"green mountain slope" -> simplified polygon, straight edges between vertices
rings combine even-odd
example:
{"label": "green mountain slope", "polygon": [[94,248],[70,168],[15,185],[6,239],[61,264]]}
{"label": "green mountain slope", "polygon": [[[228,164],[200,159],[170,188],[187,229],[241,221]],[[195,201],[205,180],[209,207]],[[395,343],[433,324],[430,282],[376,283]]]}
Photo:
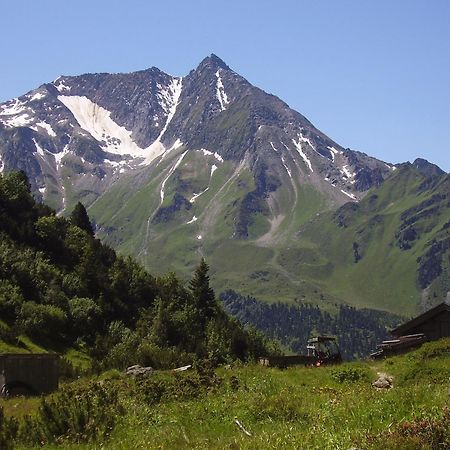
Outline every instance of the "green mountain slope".
{"label": "green mountain slope", "polygon": [[[207,257],[211,265],[213,285],[221,293],[231,287],[243,295],[249,295],[268,302],[305,302],[317,304],[326,310],[335,310],[334,304],[339,303],[384,310],[403,315],[411,315],[445,298],[450,288],[448,261],[450,208],[449,203],[449,176],[428,163],[417,166],[409,164],[400,165],[379,187],[373,188],[359,203],[351,202],[334,211],[328,199],[311,184],[303,184],[301,177],[287,180],[275,191],[270,193],[258,213],[258,203],[250,203],[249,234],[245,240],[236,236],[236,220],[245,220],[245,202],[258,187],[252,174],[244,168],[226,162],[217,169],[212,180],[208,185],[210,161],[205,165],[203,156],[196,152],[188,153],[174,171],[170,172],[173,162],[184,152],[182,147],[161,168],[156,178],[146,174],[121,181],[90,208],[90,212],[99,224],[108,223],[108,227],[100,228],[100,236],[123,253],[136,255],[142,263],[157,273],[167,268],[185,276],[191,272],[200,255]],[[161,207],[155,209],[154,188],[169,174]],[[192,202],[193,193],[202,193]],[[141,208],[143,203],[149,205],[148,209]],[[155,212],[148,216],[148,210]]]}
{"label": "green mountain slope", "polygon": [[316,218],[300,229],[297,238],[297,247],[285,252],[281,264],[289,271],[319,284],[323,290],[358,306],[375,307],[403,314],[412,314],[418,309],[425,309],[434,303],[442,301],[450,290],[449,268],[450,224],[450,175],[438,175],[430,178],[407,163],[402,166],[378,188],[373,190],[359,203],[348,203],[335,212],[330,212]]}

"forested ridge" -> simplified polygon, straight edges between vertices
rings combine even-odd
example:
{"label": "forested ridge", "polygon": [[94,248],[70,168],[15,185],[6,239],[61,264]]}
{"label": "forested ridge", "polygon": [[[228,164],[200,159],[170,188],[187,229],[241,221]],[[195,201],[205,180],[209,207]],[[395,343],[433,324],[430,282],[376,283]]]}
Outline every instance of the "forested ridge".
{"label": "forested ridge", "polygon": [[200,262],[188,285],[171,273],[161,277],[153,277],[132,258],[119,256],[115,251],[95,238],[89,218],[82,204],[77,204],[69,218],[60,217],[50,208],[34,201],[26,175],[22,172],[11,172],[0,176],[0,340],[20,346],[19,336],[27,336],[51,350],[77,348],[86,351],[102,368],[115,367],[122,368],[130,364],[141,364],[164,367],[190,362],[197,357],[212,359],[217,362],[238,359],[246,360],[268,351],[265,337],[252,329],[245,329],[224,311],[209,284],[208,266],[204,260]]}
{"label": "forested ridge", "polygon": [[328,334],[337,336],[340,348],[345,359],[352,359],[356,357],[365,357],[376,348],[376,344],[389,337],[388,331],[401,321],[400,317],[386,312],[367,309],[356,309],[347,305],[336,305],[337,310],[335,314],[321,310],[318,306],[309,304],[300,304],[290,305],[283,303],[267,304],[249,296],[245,297],[229,289],[219,296],[226,310],[243,324],[252,325],[262,331],[269,337],[278,340],[287,347],[298,353],[305,352],[307,339],[315,334]]}

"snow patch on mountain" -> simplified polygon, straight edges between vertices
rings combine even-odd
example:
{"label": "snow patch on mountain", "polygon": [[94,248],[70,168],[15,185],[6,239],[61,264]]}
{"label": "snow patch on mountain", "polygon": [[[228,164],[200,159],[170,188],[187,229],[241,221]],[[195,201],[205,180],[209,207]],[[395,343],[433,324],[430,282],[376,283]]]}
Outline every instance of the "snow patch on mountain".
{"label": "snow patch on mountain", "polygon": [[194,203],[196,199],[209,190],[209,187],[208,187],[199,193],[194,193],[194,194],[190,200],[189,199],[190,203]]}
{"label": "snow patch on mountain", "polygon": [[346,178],[350,179],[354,177],[355,175],[356,174],[352,172],[348,169],[348,165],[344,165],[340,171]]}
{"label": "snow patch on mountain", "polygon": [[35,101],[40,100],[45,97],[46,97],[46,93],[38,92],[31,96],[29,96],[29,101]]}
{"label": "snow patch on mountain", "polygon": [[160,99],[163,99],[160,104],[167,114],[166,122],[158,137],[155,142],[160,142],[163,136],[175,114],[179,101],[182,90],[182,78],[173,78],[173,79],[168,88],[169,89],[162,89],[160,92]]}
{"label": "snow patch on mountain", "polygon": [[2,105],[0,105],[0,115],[16,115],[21,113],[27,110],[26,106],[26,103],[21,101],[17,98],[12,100],[11,100]]}
{"label": "snow patch on mountain", "polygon": [[10,128],[26,126],[32,123],[33,119],[30,114],[34,111],[26,105],[26,103],[16,98],[0,106],[0,120],[5,126]]}
{"label": "snow patch on mountain", "polygon": [[36,153],[40,155],[42,157],[44,157],[45,153],[43,148],[39,145],[35,139],[34,138],[32,139],[36,149]]}
{"label": "snow patch on mountain", "polygon": [[69,153],[68,145],[66,145],[61,152],[55,153],[54,156],[57,167],[59,167],[61,164],[62,159]]}
{"label": "snow patch on mountain", "polygon": [[161,199],[160,204],[162,204],[164,200],[165,191],[164,193],[164,191],[166,182],[167,182],[170,177],[178,167],[181,163],[186,154],[187,154],[188,150],[186,150],[180,157],[175,164],[170,170],[169,173],[165,179],[163,180],[160,191],[160,197]]}
{"label": "snow patch on mountain", "polygon": [[9,116],[9,118],[2,118],[0,115],[0,121],[2,121],[6,127],[12,128],[19,127],[25,127],[33,123],[33,119],[28,113],[13,116]]}
{"label": "snow patch on mountain", "polygon": [[41,121],[34,124],[35,125],[28,127],[35,131],[39,132],[39,128],[44,129],[48,135],[52,137],[56,137],[57,135],[51,126],[51,125],[43,121]]}
{"label": "snow patch on mountain", "polygon": [[[282,154],[281,157],[281,159],[282,163],[286,170],[290,178],[292,178],[292,175],[290,170],[286,163],[286,161]],[[273,150],[277,153],[279,153],[277,148],[274,146],[273,142],[270,142],[270,144]],[[287,148],[286,145],[285,147]]]}
{"label": "snow patch on mountain", "polygon": [[226,110],[226,106],[229,104],[229,100],[224,88],[224,86],[222,80],[220,76],[220,68],[215,74],[217,78],[216,89],[216,96],[220,104],[221,108],[222,111]]}
{"label": "snow patch on mountain", "polygon": [[341,192],[350,198],[354,200],[357,200],[357,197],[356,196],[341,189]]}
{"label": "snow patch on mountain", "polygon": [[286,163],[286,162],[283,156],[281,156],[281,158],[283,165],[285,168],[290,178],[292,178],[292,175],[290,170]]}
{"label": "snow patch on mountain", "polygon": [[203,148],[199,150],[206,156],[214,156],[215,159],[220,162],[223,163],[224,160],[223,159],[217,152],[213,152]]}
{"label": "snow patch on mountain", "polygon": [[339,152],[336,148],[335,150],[334,146],[327,146],[327,149],[329,149],[331,153],[332,161],[333,163],[335,160],[335,155],[340,154],[338,153],[342,153],[343,152]]}
{"label": "snow patch on mountain", "polygon": [[53,84],[58,91],[61,92],[61,93],[70,91],[71,87],[66,85],[62,79],[62,77],[58,77],[53,83]]}
{"label": "snow patch on mountain", "polygon": [[[292,141],[296,148],[298,152],[310,170],[312,173],[313,171],[313,170],[311,162],[303,151],[301,146],[301,142],[305,142],[304,137],[303,140],[300,136],[302,135],[299,136],[299,140],[297,143],[293,138]],[[310,141],[308,140],[307,140],[308,142]]]}
{"label": "snow patch on mountain", "polygon": [[158,86],[160,90],[159,94],[160,104],[162,108],[166,111],[167,115],[166,121],[160,133],[156,139],[147,149],[148,155],[141,165],[148,165],[157,157],[164,154],[182,145],[181,141],[178,139],[172,147],[167,152],[161,140],[174,116],[179,102],[182,90],[182,78],[173,78],[173,79],[168,88],[166,89],[159,85]]}
{"label": "snow patch on mountain", "polygon": [[80,126],[98,141],[102,143],[104,150],[110,153],[121,155],[129,155],[133,157],[148,157],[148,149],[142,149],[131,139],[131,132],[125,128],[120,126],[111,119],[111,112],[96,104],[86,97],[82,96],[58,96],[58,100],[62,102],[72,113]]}
{"label": "snow patch on mountain", "polygon": [[299,136],[298,134],[299,142],[303,142],[307,144],[315,151],[316,151],[315,147],[312,143],[309,138],[304,137],[302,133],[300,132]]}

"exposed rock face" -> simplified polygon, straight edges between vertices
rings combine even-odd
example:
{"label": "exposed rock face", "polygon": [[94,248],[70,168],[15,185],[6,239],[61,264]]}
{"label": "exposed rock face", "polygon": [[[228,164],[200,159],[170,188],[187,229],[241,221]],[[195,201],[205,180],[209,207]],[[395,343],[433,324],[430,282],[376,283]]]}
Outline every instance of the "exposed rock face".
{"label": "exposed rock face", "polygon": [[[192,150],[205,149],[236,165],[242,162],[252,172],[257,185],[260,181],[259,176],[263,174],[272,180],[272,186],[254,193],[260,199],[264,199],[273,187],[286,182],[286,175],[310,183],[329,198],[333,205],[360,198],[367,189],[378,184],[392,171],[392,167],[361,153],[345,150],[318,130],[304,117],[277,98],[253,86],[233,71],[217,56],[211,55],[184,78],[170,76],[156,68],[125,74],[88,74],[77,76],[63,76],[24,95],[0,105],[0,146],[1,170],[24,169],[29,176],[36,195],[58,209],[64,209],[80,199],[88,205],[104,193],[124,174],[157,164],[169,152],[181,147]],[[70,183],[70,192],[64,188]]]}

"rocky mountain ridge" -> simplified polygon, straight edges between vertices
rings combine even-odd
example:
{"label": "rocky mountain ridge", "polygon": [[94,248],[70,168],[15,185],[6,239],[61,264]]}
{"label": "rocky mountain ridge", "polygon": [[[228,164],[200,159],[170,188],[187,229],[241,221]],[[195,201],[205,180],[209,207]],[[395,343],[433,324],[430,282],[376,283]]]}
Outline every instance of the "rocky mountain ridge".
{"label": "rocky mountain ridge", "polygon": [[[212,54],[184,77],[171,76],[154,67],[129,74],[88,74],[77,76],[62,76],[20,97],[0,104],[0,171],[22,169],[28,174],[35,196],[64,214],[79,200],[85,204],[95,222],[98,236],[124,253],[136,255],[152,271],[190,273],[201,255],[207,257],[218,277],[217,288],[226,288],[229,282],[241,293],[260,296],[254,289],[283,300],[301,299],[325,288],[320,278],[303,281],[294,267],[292,248],[296,248],[300,229],[324,213],[363,200],[369,191],[383,186],[403,165],[394,165],[339,145],[281,100],[252,85]],[[435,180],[443,174],[438,167],[418,158],[410,167]],[[346,302],[345,294],[324,296],[328,302]]]}

